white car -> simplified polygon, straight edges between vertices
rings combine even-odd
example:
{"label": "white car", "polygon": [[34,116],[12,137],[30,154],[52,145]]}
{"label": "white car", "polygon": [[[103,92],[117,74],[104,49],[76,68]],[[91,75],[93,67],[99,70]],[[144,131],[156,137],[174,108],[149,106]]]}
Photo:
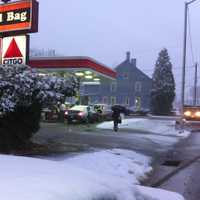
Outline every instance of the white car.
{"label": "white car", "polygon": [[67,119],[68,123],[75,122],[93,122],[98,121],[99,117],[99,114],[96,112],[95,111],[93,107],[85,105],[76,105],[66,111],[65,112],[65,118]]}

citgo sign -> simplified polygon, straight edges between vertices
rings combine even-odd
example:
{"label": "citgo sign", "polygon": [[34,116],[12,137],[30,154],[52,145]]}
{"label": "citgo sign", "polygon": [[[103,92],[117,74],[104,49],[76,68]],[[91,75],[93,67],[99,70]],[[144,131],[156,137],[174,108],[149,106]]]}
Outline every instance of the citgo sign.
{"label": "citgo sign", "polygon": [[28,40],[27,36],[15,36],[13,37],[6,37],[2,39],[2,64],[16,65],[19,64],[26,64],[27,59],[26,54],[27,56],[27,46]]}
{"label": "citgo sign", "polygon": [[8,35],[13,35],[25,33],[30,33],[37,32],[38,30],[38,2],[35,0],[26,0],[22,1],[19,1],[11,3],[4,4],[0,4],[0,33],[5,33],[2,35],[6,35],[8,33],[10,34]]}

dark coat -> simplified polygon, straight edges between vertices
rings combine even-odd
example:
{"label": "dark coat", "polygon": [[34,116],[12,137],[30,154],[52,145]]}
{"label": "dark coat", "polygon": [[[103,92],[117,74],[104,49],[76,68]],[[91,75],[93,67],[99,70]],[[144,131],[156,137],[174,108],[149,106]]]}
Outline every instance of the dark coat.
{"label": "dark coat", "polygon": [[113,111],[112,115],[112,119],[115,121],[119,120],[120,114],[121,113],[117,111]]}

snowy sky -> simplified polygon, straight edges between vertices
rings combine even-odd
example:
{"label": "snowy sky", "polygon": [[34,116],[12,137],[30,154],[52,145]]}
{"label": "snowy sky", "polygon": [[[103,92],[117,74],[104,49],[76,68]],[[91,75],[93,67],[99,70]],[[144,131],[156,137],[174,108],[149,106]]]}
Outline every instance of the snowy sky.
{"label": "snowy sky", "polygon": [[[107,65],[113,67],[120,63],[125,57],[125,52],[130,50],[133,57],[137,57],[138,67],[144,70],[147,74],[151,76],[158,53],[162,47],[168,48],[174,68],[177,84],[179,87],[181,79],[181,74],[183,31],[184,0],[136,0],[61,0],[57,1],[49,0],[38,0],[40,3],[40,18],[39,33],[31,35],[31,47],[34,48],[56,49],[57,53],[68,56],[90,56]],[[200,49],[200,28],[199,24],[200,12],[200,0],[190,6],[191,36],[192,35],[194,54],[194,61],[199,61]],[[187,87],[193,83],[193,74],[194,68],[189,66],[193,65],[190,46],[188,45],[188,64],[187,74]]]}

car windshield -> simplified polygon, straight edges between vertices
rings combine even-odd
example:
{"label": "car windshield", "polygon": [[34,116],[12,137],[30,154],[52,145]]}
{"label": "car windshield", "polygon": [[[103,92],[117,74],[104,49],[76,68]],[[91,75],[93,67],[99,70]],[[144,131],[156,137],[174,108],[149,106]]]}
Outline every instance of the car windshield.
{"label": "car windshield", "polygon": [[103,104],[96,104],[98,105],[94,105],[95,110],[96,109],[100,108],[98,109],[105,110],[109,110],[111,107],[109,105]]}
{"label": "car windshield", "polygon": [[86,111],[87,110],[87,106],[72,106],[74,107],[70,108],[70,110],[82,111]]}

